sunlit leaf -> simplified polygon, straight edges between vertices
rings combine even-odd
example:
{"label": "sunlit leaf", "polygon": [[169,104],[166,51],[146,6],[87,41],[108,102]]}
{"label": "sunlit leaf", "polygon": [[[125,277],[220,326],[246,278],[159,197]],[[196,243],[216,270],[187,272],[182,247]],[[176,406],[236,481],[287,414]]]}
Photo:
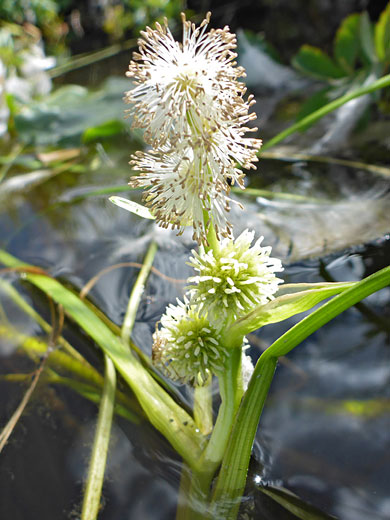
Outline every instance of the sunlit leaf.
{"label": "sunlit leaf", "polygon": [[143,218],[154,220],[156,218],[152,214],[148,208],[128,199],[116,196],[109,197],[109,201],[122,208]]}
{"label": "sunlit leaf", "polygon": [[297,314],[307,311],[322,301],[346,290],[353,286],[354,282],[346,283],[300,284],[287,284],[281,287],[276,295],[275,299],[265,305],[261,305],[255,308],[252,312],[236,321],[226,332],[227,342],[234,342],[236,337],[241,342],[241,337],[268,324],[283,321]]}
{"label": "sunlit leaf", "polygon": [[338,65],[326,54],[321,49],[308,45],[303,45],[297,54],[293,59],[293,65],[303,72],[317,78],[326,80],[333,79],[337,79],[346,75],[342,68]]}
{"label": "sunlit leaf", "polygon": [[360,19],[360,36],[361,44],[363,51],[370,63],[374,63],[378,61],[374,42],[373,29],[372,25],[367,12],[362,12]]}
{"label": "sunlit leaf", "polygon": [[375,27],[375,46],[377,54],[380,60],[390,60],[390,1],[386,8],[381,14],[378,22]]}
{"label": "sunlit leaf", "polygon": [[88,143],[92,141],[101,139],[111,137],[120,133],[124,130],[125,126],[124,122],[116,120],[111,120],[113,121],[108,121],[100,125],[93,127],[87,128],[84,132],[82,138],[83,142]]}
{"label": "sunlit leaf", "polygon": [[349,74],[353,72],[356,58],[358,54],[360,46],[359,33],[360,14],[355,13],[344,19],[337,32],[334,42],[334,55],[340,66]]}

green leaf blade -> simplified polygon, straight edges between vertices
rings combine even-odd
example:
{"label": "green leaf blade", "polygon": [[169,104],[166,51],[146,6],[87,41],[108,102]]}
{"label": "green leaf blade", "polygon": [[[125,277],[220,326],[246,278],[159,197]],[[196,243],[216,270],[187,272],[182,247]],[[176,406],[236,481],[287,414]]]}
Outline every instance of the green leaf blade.
{"label": "green leaf blade", "polygon": [[289,284],[281,287],[274,299],[265,305],[258,306],[252,312],[235,322],[226,332],[226,341],[228,345],[233,341],[240,342],[243,336],[268,324],[280,322],[285,320],[297,314],[307,311],[324,300],[336,295],[350,288],[354,283],[349,283],[297,284]]}
{"label": "green leaf blade", "polygon": [[361,13],[360,22],[360,39],[363,52],[366,57],[370,63],[375,64],[378,60],[378,55],[377,57],[374,41],[373,27],[367,12]]}
{"label": "green leaf blade", "polygon": [[345,76],[345,73],[342,68],[337,65],[331,58],[320,49],[309,45],[303,45],[293,59],[293,65],[302,72],[318,79],[326,80],[339,79]]}
{"label": "green leaf blade", "polygon": [[390,285],[390,267],[386,267],[338,295],[298,323],[277,340],[263,353],[257,363],[247,391],[244,396],[238,412],[215,488],[212,505],[213,517],[220,515],[227,520],[235,520],[240,503],[240,498],[244,490],[251,451],[261,413],[273,376],[278,357],[285,355],[298,345],[311,334],[347,309],[370,295]]}
{"label": "green leaf blade", "polygon": [[88,474],[85,490],[81,518],[83,520],[96,520],[99,509],[108,452],[111,433],[112,420],[114,415],[116,384],[116,372],[115,367],[111,359],[106,354],[105,359],[105,373],[103,390],[99,407],[98,419],[95,433]]}
{"label": "green leaf blade", "polygon": [[112,120],[103,123],[99,125],[90,127],[85,130],[82,136],[82,141],[87,144],[101,139],[110,138],[119,134],[124,130],[125,126],[123,122],[118,120]]}
{"label": "green leaf blade", "polygon": [[381,61],[390,60],[390,1],[387,6],[380,16],[379,20],[376,25],[375,28],[374,38],[375,42],[375,48],[378,56]]}
{"label": "green leaf blade", "polygon": [[292,134],[314,123],[329,113],[345,104],[351,100],[369,93],[371,93],[383,88],[390,86],[390,74],[388,74],[366,86],[364,86],[337,98],[321,108],[297,122],[287,128],[265,143],[260,150],[259,155],[282,141]]}
{"label": "green leaf blade", "polygon": [[334,43],[334,56],[338,63],[345,71],[349,75],[353,73],[357,56],[360,48],[359,34],[360,18],[360,14],[354,13],[345,18],[337,31]]}
{"label": "green leaf blade", "polygon": [[153,426],[163,434],[177,451],[187,462],[192,467],[196,467],[199,460],[203,436],[198,432],[191,416],[171,398],[134,356],[124,343],[107,326],[81,299],[63,286],[56,280],[47,276],[39,274],[31,274],[27,269],[33,267],[20,261],[5,251],[0,249],[0,262],[9,267],[26,267],[25,279],[33,284],[49,296],[56,302],[62,305],[65,311],[99,346],[105,354],[109,356],[126,382],[130,386]]}
{"label": "green leaf blade", "polygon": [[300,499],[299,497],[287,489],[281,487],[271,486],[258,487],[261,492],[267,495],[272,499],[301,520],[337,520],[336,517],[326,514]]}

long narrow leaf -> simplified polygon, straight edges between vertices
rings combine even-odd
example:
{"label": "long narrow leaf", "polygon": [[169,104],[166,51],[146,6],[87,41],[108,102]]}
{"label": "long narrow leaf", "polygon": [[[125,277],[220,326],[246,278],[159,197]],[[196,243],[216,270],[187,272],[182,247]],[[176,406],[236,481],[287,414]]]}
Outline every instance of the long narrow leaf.
{"label": "long narrow leaf", "polygon": [[259,490],[271,498],[293,514],[300,520],[337,520],[336,517],[326,514],[300,499],[297,495],[286,489],[280,487],[270,486],[259,487]]}
{"label": "long narrow leaf", "polygon": [[133,286],[121,330],[121,334],[122,340],[126,342],[129,341],[134,324],[140,300],[144,291],[146,281],[150,273],[157,250],[157,245],[155,242],[151,242],[147,253],[144,260],[143,265]]}
{"label": "long narrow leaf", "polygon": [[243,336],[265,325],[282,321],[300,313],[305,312],[324,300],[346,290],[354,285],[354,281],[350,283],[341,283],[289,284],[280,288],[275,299],[264,305],[260,305],[247,315],[237,321],[230,327],[226,330],[224,341],[226,345],[232,347],[241,345]]}
{"label": "long narrow leaf", "polygon": [[213,518],[223,518],[227,520],[232,520],[236,518],[245,484],[252,447],[263,406],[272,380],[277,358],[286,354],[321,327],[350,307],[354,305],[363,299],[390,284],[390,267],[387,267],[363,280],[325,304],[305,318],[282,336],[264,352],[257,363],[247,391],[240,406],[225,455],[215,489],[211,510]]}
{"label": "long narrow leaf", "polygon": [[[47,373],[55,374],[57,380],[51,376],[49,382],[61,382],[66,379],[68,385],[68,381],[74,381],[74,387],[78,392],[78,385],[88,385],[89,388],[93,388],[97,397],[93,402],[99,402],[100,398],[101,390],[104,380],[100,373],[93,367],[77,358],[73,358],[69,353],[57,348],[51,350],[48,356],[49,345],[40,339],[23,334],[8,326],[0,326],[0,338],[8,339],[13,341],[17,341],[19,347],[30,357],[36,362],[40,360],[42,356],[47,356],[46,364],[62,372],[68,373],[72,375],[72,379],[64,378],[53,371],[52,368],[47,367],[45,376],[47,381]],[[116,394],[116,398],[121,404],[122,408],[127,411],[127,418],[133,422],[138,423],[143,415],[143,412],[138,403],[133,396],[130,397],[118,390]]]}
{"label": "long narrow leaf", "polygon": [[112,203],[125,210],[135,214],[143,218],[148,219],[154,220],[156,218],[152,214],[148,208],[128,199],[122,197],[116,196],[112,196],[108,198]]}
{"label": "long narrow leaf", "polygon": [[111,433],[111,428],[114,411],[116,386],[116,372],[115,367],[110,358],[106,354],[105,359],[105,371],[103,391],[100,404],[97,424],[92,451],[86,484],[82,509],[81,520],[96,520],[100,505],[100,500]]}
{"label": "long narrow leaf", "polygon": [[[91,336],[104,352],[111,358],[119,372],[132,389],[153,426],[165,436],[176,450],[186,461],[191,467],[197,467],[203,436],[197,431],[192,417],[178,405],[174,401],[149,374],[121,340],[111,332],[105,324],[75,295],[64,287],[57,281],[46,276],[26,273],[25,278],[47,294],[55,301],[62,304],[66,313],[82,327],[87,334]],[[0,262],[8,266],[30,267],[4,251],[0,249]]]}

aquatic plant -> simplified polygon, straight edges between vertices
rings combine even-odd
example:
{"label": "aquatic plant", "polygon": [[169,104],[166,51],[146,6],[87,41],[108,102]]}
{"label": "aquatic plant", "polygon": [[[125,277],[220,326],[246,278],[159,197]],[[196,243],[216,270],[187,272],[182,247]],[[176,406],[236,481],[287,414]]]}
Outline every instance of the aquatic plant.
{"label": "aquatic plant", "polygon": [[[142,174],[131,179],[131,186],[147,188],[145,200],[150,208],[150,217],[163,227],[177,227],[182,234],[185,226],[193,227],[193,239],[199,242],[199,252],[194,251],[189,263],[199,274],[189,278],[185,302],[169,306],[154,337],[153,361],[169,378],[194,385],[194,416],[200,431],[209,431],[200,421],[211,414],[209,397],[200,388],[209,386],[213,375],[218,378],[221,404],[215,423],[195,465],[184,458],[190,470],[190,484],[181,488],[186,505],[180,507],[177,518],[235,518],[239,504],[236,500],[243,491],[251,448],[260,415],[280,351],[286,352],[295,346],[309,333],[303,322],[287,335],[293,338],[289,347],[280,339],[260,357],[246,393],[241,364],[247,362],[242,350],[246,334],[269,322],[276,322],[308,309],[329,296],[342,293],[356,297],[354,284],[331,284],[290,287],[278,298],[278,285],[281,281],[273,273],[282,271],[281,261],[270,257],[271,248],[260,246],[261,238],[251,247],[255,233],[246,230],[234,241],[232,226],[225,221],[229,206],[220,201],[221,192],[229,193],[228,178],[243,187],[243,175],[235,163],[251,168],[261,141],[254,139],[243,139],[242,134],[250,129],[241,126],[254,118],[247,113],[252,101],[244,101],[245,88],[236,80],[245,73],[231,65],[236,40],[227,27],[205,33],[210,17],[209,13],[198,29],[183,17],[183,42],[175,42],[166,24],[146,31],[140,41],[140,50],[130,64],[128,75],[136,80],[136,86],[126,94],[126,102],[133,103],[134,125],[145,130],[145,140],[151,147],[150,152],[138,152],[131,162]],[[111,201],[131,211],[135,208],[116,196]],[[325,323],[332,316],[321,309],[319,313]],[[378,277],[388,284],[389,270]],[[211,483],[221,463],[221,470],[213,488]],[[248,416],[248,405],[254,418]],[[196,412],[203,410],[203,419]]]}
{"label": "aquatic plant", "polygon": [[[231,224],[226,220],[232,200],[228,197],[231,185],[237,183],[243,189],[243,175],[236,163],[246,168],[252,168],[258,159],[256,153],[262,144],[259,139],[243,138],[245,133],[258,130],[244,126],[256,117],[254,113],[249,114],[253,96],[244,100],[245,86],[238,79],[244,75],[244,70],[235,63],[236,37],[227,29],[206,31],[210,15],[197,27],[186,20],[183,13],[183,38],[180,44],[174,40],[165,20],[165,26],[157,24],[155,30],[148,28],[139,41],[140,51],[134,54],[127,75],[135,80],[136,86],[126,94],[126,102],[134,105],[130,112],[134,117],[132,126],[143,129],[146,142],[152,146],[152,152],[139,152],[132,157],[132,165],[142,173],[130,181],[131,186],[147,188],[145,200],[160,225],[177,228],[182,232],[187,224],[193,227],[193,238],[199,243],[207,243],[207,234],[212,224],[216,236],[232,236]],[[204,211],[209,215],[204,219]]]}
{"label": "aquatic plant", "polygon": [[[245,137],[252,98],[245,99],[245,86],[237,80],[245,72],[233,64],[235,39],[228,28],[206,32],[210,15],[197,27],[183,18],[183,44],[175,42],[166,24],[146,31],[130,68],[130,75],[139,82],[125,97],[136,106],[135,125],[144,130],[150,151],[137,153],[131,160],[140,173],[130,181],[133,186],[146,188],[145,200],[148,208],[118,197],[112,201],[124,208],[151,219],[162,227],[171,227],[183,232],[189,226],[198,245],[188,262],[195,272],[187,281],[187,291],[183,302],[168,306],[155,331],[152,359],[147,358],[130,340],[139,302],[158,247],[152,241],[131,294],[122,327],[115,327],[86,301],[41,269],[23,263],[4,251],[0,251],[0,261],[8,269],[23,273],[23,278],[43,291],[96,342],[102,351],[105,365],[104,379],[68,345],[58,339],[58,330],[41,322],[51,334],[48,345],[20,336],[22,346],[35,360],[45,352],[49,364],[56,339],[67,353],[54,351],[57,362],[71,369],[82,381],[66,381],[49,366],[50,380],[71,386],[82,395],[99,403],[99,417],[87,481],[81,519],[86,520],[97,518],[112,418],[115,411],[133,422],[146,418],[167,440],[184,462],[177,519],[204,518],[236,519],[244,489],[252,447],[261,414],[279,357],[284,356],[327,322],[362,299],[390,283],[390,268],[386,268],[360,282],[305,284],[281,284],[275,273],[282,272],[281,261],[270,256],[272,250],[248,229],[234,239],[234,229],[229,221],[230,185],[233,180],[244,190],[243,174],[238,165],[252,168],[261,141]],[[310,309],[329,298],[333,298],[304,318],[266,349],[254,367],[245,352],[247,334],[270,323],[282,321]],[[182,403],[170,380],[186,383],[194,399],[192,410]],[[220,404],[215,420],[213,416],[211,388],[214,379],[218,380]],[[131,399],[116,389],[117,371],[134,394]],[[29,315],[32,311],[6,282],[3,287]],[[5,444],[9,430],[0,435],[0,447]],[[150,102],[154,110],[146,110]]]}

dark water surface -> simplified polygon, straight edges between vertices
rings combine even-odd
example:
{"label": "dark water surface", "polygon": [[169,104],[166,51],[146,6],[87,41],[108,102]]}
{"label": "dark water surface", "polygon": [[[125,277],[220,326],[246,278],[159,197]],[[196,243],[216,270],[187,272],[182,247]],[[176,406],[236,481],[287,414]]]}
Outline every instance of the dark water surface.
{"label": "dark water surface", "polygon": [[[258,431],[241,519],[290,520],[296,518],[264,494],[260,487],[266,485],[289,490],[324,513],[319,519],[331,515],[342,520],[390,520],[390,288],[385,289],[346,312],[307,339],[286,358],[280,360]],[[27,182],[24,169],[16,166],[8,177],[19,182],[0,184],[0,247],[24,261],[41,267],[78,291],[105,267],[124,262],[141,262],[152,237],[160,244],[154,267],[177,282],[151,274],[137,316],[132,338],[143,351],[150,355],[153,330],[167,304],[182,296],[184,283],[191,270],[185,264],[192,246],[190,232],[179,238],[110,204],[108,194],[94,195],[94,191],[111,186],[125,186],[131,172],[127,163],[131,150],[142,147],[136,137],[125,131],[119,138],[95,143],[81,150],[83,168],[47,177],[43,175]],[[238,196],[247,209],[231,214],[236,236],[247,227],[254,229],[283,261],[285,282],[305,282],[358,280],[390,264],[390,200],[389,177],[371,172],[362,166],[262,158],[258,171],[248,178],[248,193]],[[24,413],[0,456],[0,520],[54,520],[79,518],[82,488],[93,438],[97,406],[63,385],[47,384],[43,375]],[[167,520],[174,519],[181,463],[165,440],[146,423],[135,425],[121,418],[115,420],[103,496],[102,520]],[[92,300],[114,323],[121,326],[131,289],[139,270],[134,267],[120,267],[102,276],[89,294]],[[247,79],[257,93],[261,129],[275,115],[281,94],[298,87],[304,89],[290,69],[275,68],[273,75],[257,69],[253,58]],[[388,163],[388,137],[390,129],[389,122],[356,138],[355,149],[347,149],[347,158],[366,150],[370,161]],[[20,352],[18,341],[0,336],[0,374],[32,374],[37,365]],[[113,66],[109,60],[59,79],[58,83],[98,84],[102,76],[124,73],[129,57],[121,54]],[[30,319],[0,290],[0,325],[6,317],[22,334],[47,339],[40,327]],[[6,423],[19,404],[31,380],[17,383],[0,378],[0,426]],[[70,322],[65,322],[64,335],[102,373],[103,365],[99,349]],[[255,362],[260,352],[302,317],[298,317],[251,334],[249,352]],[[47,299],[14,273],[2,273],[49,322],[50,312]],[[115,110],[122,112],[121,97],[125,88],[113,80],[108,95],[95,110],[91,101],[88,118],[113,109],[106,101],[115,97]],[[77,111],[63,112],[64,121],[77,132]],[[58,145],[49,128],[42,127],[41,142]],[[265,136],[276,134],[272,121],[265,129]],[[283,194],[272,198],[254,188]],[[119,194],[140,201],[139,192]],[[270,96],[270,77],[279,88]],[[291,145],[284,157],[295,155]],[[297,34],[285,34],[287,43]],[[370,136],[375,136],[377,147],[371,145]],[[305,135],[297,140],[305,146]]]}
{"label": "dark water surface", "polygon": [[[242,518],[296,518],[272,502],[257,488],[264,483],[286,488],[323,511],[344,520],[390,519],[390,386],[390,289],[386,288],[345,313],[312,336],[280,362],[259,428]],[[93,276],[107,266],[126,261],[141,262],[150,238],[156,238],[160,246],[154,265],[178,284],[151,274],[138,314],[133,339],[145,352],[150,353],[152,331],[167,303],[180,296],[189,268],[184,264],[191,246],[189,235],[179,238],[109,204],[107,195],[82,197],[87,191],[127,181],[126,153],[119,154],[111,144],[104,149],[111,163],[102,163],[99,168],[79,173],[64,173],[4,200],[0,216],[1,247],[23,260],[46,269],[79,290]],[[264,160],[259,174],[249,179],[248,186],[303,195],[310,198],[299,202],[245,195],[246,212],[232,217],[238,230],[249,225],[274,246],[274,253],[285,260],[285,281],[357,280],[389,264],[390,241],[385,232],[389,212],[388,181],[361,170],[338,166]],[[0,517],[14,520],[78,518],[82,496],[82,485],[92,441],[97,407],[66,387],[45,384],[44,376],[0,457]],[[114,426],[101,519],[111,520],[136,518],[160,520],[173,519],[181,464],[165,441],[145,423],[137,426],[118,418]],[[102,277],[90,293],[93,301],[115,324],[121,324],[137,268],[118,268]],[[33,372],[35,365],[17,350],[12,340],[1,340],[1,374]],[[4,425],[24,395],[27,384],[0,381],[0,422]],[[295,318],[279,325],[269,326],[250,337],[252,359],[299,319]],[[8,319],[23,333],[44,338],[41,330],[1,293],[1,301]],[[71,324],[66,324],[65,335],[95,366],[102,368],[99,350]],[[38,310],[49,316],[46,300],[15,274],[5,275]]]}

